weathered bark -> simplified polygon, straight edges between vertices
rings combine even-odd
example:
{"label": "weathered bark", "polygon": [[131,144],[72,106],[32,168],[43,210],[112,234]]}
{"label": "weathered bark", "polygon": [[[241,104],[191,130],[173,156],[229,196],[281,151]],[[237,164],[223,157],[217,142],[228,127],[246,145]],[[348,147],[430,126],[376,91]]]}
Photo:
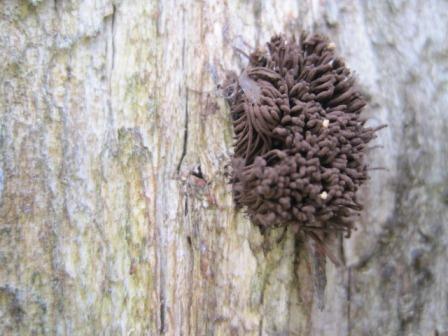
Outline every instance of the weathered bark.
{"label": "weathered bark", "polygon": [[[77,335],[158,335],[440,335],[448,330],[447,199],[448,67],[448,3],[444,1],[223,1],[38,1],[1,1],[0,6],[0,79],[0,335],[72,334]],[[388,168],[371,172],[372,180],[360,193],[367,204],[355,236],[341,245],[338,252],[345,261],[345,266],[326,265],[327,281],[322,312],[306,244],[290,230],[277,229],[264,235],[241,214],[235,213],[225,172],[231,154],[232,134],[227,107],[213,89],[223,78],[225,68],[239,69],[245,61],[232,48],[262,45],[276,31],[297,32],[303,28],[328,33],[357,74],[370,103],[366,111],[371,125],[388,124],[375,142],[385,148],[369,153],[370,165]]]}

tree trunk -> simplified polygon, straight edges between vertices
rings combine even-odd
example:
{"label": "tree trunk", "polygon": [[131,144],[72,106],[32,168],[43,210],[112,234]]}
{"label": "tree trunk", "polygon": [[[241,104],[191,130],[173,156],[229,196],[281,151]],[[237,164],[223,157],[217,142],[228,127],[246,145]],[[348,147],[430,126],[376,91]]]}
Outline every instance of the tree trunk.
{"label": "tree trunk", "polygon": [[[0,3],[0,79],[0,335],[441,335],[448,332],[448,268],[447,264],[448,144],[448,70],[448,3],[444,1],[274,1],[184,1],[6,0]],[[262,234],[241,212],[236,214],[226,173],[232,150],[232,131],[227,107],[214,88],[224,77],[224,69],[240,70],[246,60],[233,50],[262,46],[276,32],[298,33],[302,29],[329,34],[356,74],[370,103],[365,113],[371,125],[388,124],[375,141],[384,148],[369,153],[370,164],[387,168],[371,172],[371,180],[360,193],[366,205],[354,237],[334,244],[345,265],[338,267],[326,262],[326,280],[318,278],[305,240],[290,230],[278,229]]]}

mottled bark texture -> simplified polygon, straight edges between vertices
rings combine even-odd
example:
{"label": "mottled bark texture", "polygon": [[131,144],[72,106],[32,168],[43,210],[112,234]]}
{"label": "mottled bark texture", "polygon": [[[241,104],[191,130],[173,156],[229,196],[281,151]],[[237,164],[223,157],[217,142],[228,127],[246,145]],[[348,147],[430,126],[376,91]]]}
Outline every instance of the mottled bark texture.
{"label": "mottled bark texture", "polygon": [[[444,1],[317,1],[220,1],[2,0],[0,10],[0,335],[442,335],[448,332],[448,268],[447,259],[448,185],[448,44],[448,3]],[[247,61],[233,47],[248,51],[268,40],[276,32],[298,33],[301,28],[329,35],[356,75],[369,106],[364,111],[372,128],[385,123],[389,125],[374,142],[384,148],[367,154],[370,165],[388,168],[371,172],[371,180],[359,193],[366,207],[351,240],[333,242],[333,252],[345,262],[340,268],[326,262],[326,281],[312,248],[289,229],[278,228],[262,234],[242,213],[235,213],[227,172],[233,140],[228,108],[213,88],[225,78],[224,68],[239,71]]]}

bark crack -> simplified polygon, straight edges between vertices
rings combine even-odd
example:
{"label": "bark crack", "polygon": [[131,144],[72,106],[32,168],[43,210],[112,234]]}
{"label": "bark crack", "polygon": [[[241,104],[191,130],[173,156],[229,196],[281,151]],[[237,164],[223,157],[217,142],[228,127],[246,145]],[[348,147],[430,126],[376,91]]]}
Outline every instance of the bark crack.
{"label": "bark crack", "polygon": [[107,104],[109,113],[108,118],[110,129],[113,129],[113,108],[112,99],[113,95],[112,82],[113,72],[115,63],[116,49],[115,43],[116,23],[116,14],[117,12],[116,5],[112,5],[112,11],[108,18],[110,22],[107,29],[108,41],[106,45],[106,52],[108,64],[107,71],[107,79],[108,81],[107,86],[109,96]]}
{"label": "bark crack", "polygon": [[188,90],[186,91],[185,108],[185,116],[184,131],[184,135],[182,152],[181,157],[177,166],[177,173],[179,173],[184,159],[186,155],[187,151],[188,132],[189,124],[189,111],[188,107],[189,99]]}
{"label": "bark crack", "polygon": [[61,7],[62,5],[59,0],[54,0],[53,6],[55,11],[58,16],[59,16],[60,10],[61,12]]}
{"label": "bark crack", "polygon": [[347,284],[347,335],[350,336],[351,334],[351,294],[352,270],[352,266],[348,267]]}
{"label": "bark crack", "polygon": [[112,52],[111,59],[111,72],[114,68],[115,60],[116,49],[115,42],[115,35],[116,31],[115,27],[116,19],[116,6],[114,3],[112,6],[111,25],[111,32],[112,36],[111,41],[111,54]]}
{"label": "bark crack", "polygon": [[160,330],[160,334],[164,334],[166,332],[165,327],[165,308],[166,310],[165,304],[164,291],[161,291],[160,296],[160,302],[161,300],[160,307],[160,319],[161,323]]}

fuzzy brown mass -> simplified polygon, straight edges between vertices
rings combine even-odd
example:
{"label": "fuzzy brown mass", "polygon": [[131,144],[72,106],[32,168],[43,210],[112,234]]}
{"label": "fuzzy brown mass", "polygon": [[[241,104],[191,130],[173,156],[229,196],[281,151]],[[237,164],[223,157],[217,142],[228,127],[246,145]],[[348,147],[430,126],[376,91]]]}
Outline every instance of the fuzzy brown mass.
{"label": "fuzzy brown mass", "polygon": [[249,56],[249,64],[239,77],[233,73],[229,74],[223,87],[226,98],[230,105],[236,142],[234,150],[232,183],[235,201],[238,207],[245,207],[252,221],[262,227],[275,227],[290,224],[311,234],[316,231],[343,231],[349,236],[354,224],[354,218],[362,208],[356,197],[357,189],[367,180],[367,167],[363,160],[367,145],[375,136],[376,129],[365,127],[365,120],[359,116],[366,102],[355,86],[355,81],[343,60],[335,55],[334,46],[328,39],[320,35],[302,35],[298,41],[275,35],[267,45],[268,53],[256,51]]}

